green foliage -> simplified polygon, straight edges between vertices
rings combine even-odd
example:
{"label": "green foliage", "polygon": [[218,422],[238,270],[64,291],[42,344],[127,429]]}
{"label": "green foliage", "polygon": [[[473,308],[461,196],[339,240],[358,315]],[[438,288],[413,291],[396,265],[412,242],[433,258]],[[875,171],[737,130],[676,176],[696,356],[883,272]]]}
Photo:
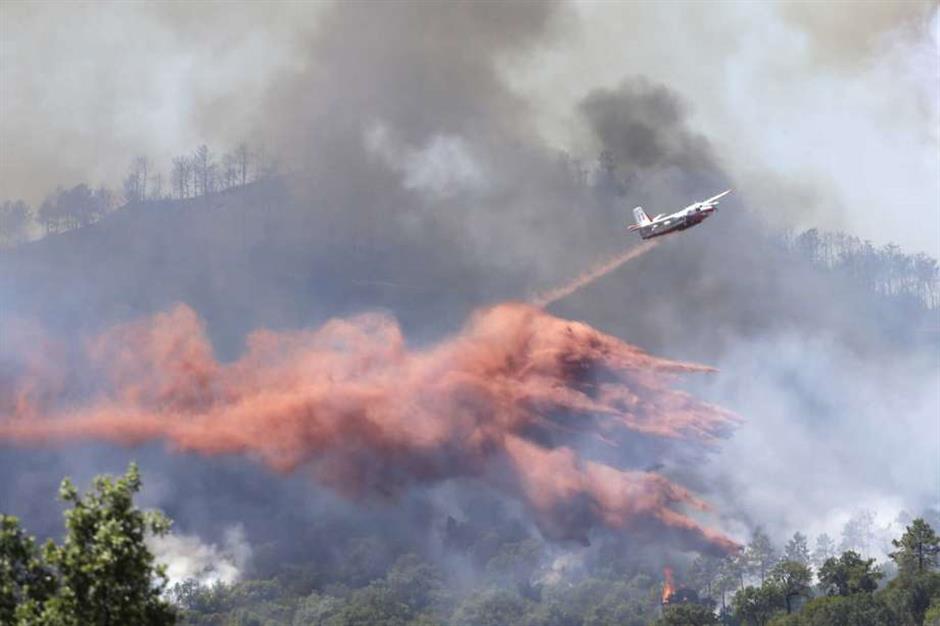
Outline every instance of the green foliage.
{"label": "green foliage", "polygon": [[297,626],[328,626],[333,618],[337,617],[343,608],[344,602],[339,598],[314,592],[299,602],[293,617],[293,624]]}
{"label": "green foliage", "polygon": [[818,574],[822,591],[828,595],[837,595],[846,596],[859,593],[869,593],[877,589],[878,582],[884,575],[874,567],[874,559],[862,559],[860,555],[853,551],[846,551],[840,557],[828,559],[821,567]]}
{"label": "green foliage", "polygon": [[63,604],[84,624],[160,624],[173,623],[173,612],[161,596],[165,586],[165,576],[144,542],[146,532],[161,535],[169,531],[170,521],[159,512],[142,512],[133,506],[133,496],[142,487],[137,466],[132,464],[125,475],[115,481],[108,477],[96,477],[93,492],[81,497],[67,478],[60,489],[60,497],[73,507],[65,513],[67,535],[61,547],[51,552],[51,563],[57,570],[63,587],[71,591]]}
{"label": "green foliage", "polygon": [[553,626],[618,624],[644,626],[653,620],[659,608],[659,589],[649,577],[637,576],[627,582],[594,578],[589,578],[573,585],[561,585],[550,587],[542,593],[541,601],[534,608],[527,621],[534,626]]}
{"label": "green foliage", "polygon": [[353,593],[343,607],[332,617],[327,622],[328,626],[405,626],[415,615],[413,609],[399,599],[392,590],[383,584],[373,584]]}
{"label": "green foliage", "polygon": [[527,601],[515,593],[503,590],[486,590],[468,597],[459,605],[454,615],[453,622],[454,626],[502,626],[510,624],[519,624],[529,609]]}
{"label": "green foliage", "polygon": [[20,527],[17,518],[0,514],[0,624],[11,624],[18,620],[25,621],[26,616],[34,614],[45,601],[55,595],[58,587],[54,572],[45,564],[33,538],[27,535]]}
{"label": "green foliage", "polygon": [[933,622],[940,623],[940,574],[930,570],[936,565],[937,538],[932,529],[924,520],[918,519],[908,526],[902,538],[892,542],[898,550],[891,556],[898,565],[899,575],[888,583],[884,589],[876,592],[882,574],[873,567],[874,559],[863,560],[856,552],[847,551],[838,558],[829,558],[819,571],[820,587],[829,596],[812,600],[798,613],[770,622],[775,626],[917,626]]}
{"label": "green foliage", "polygon": [[663,612],[663,616],[654,623],[654,626],[709,626],[719,624],[718,619],[712,609],[705,606],[694,604],[683,603],[666,607]]}
{"label": "green foliage", "polygon": [[917,518],[909,525],[900,540],[892,540],[892,544],[897,550],[890,555],[897,564],[902,575],[914,572],[920,573],[933,568],[937,566],[938,553],[940,553],[940,538],[923,518]]}
{"label": "green foliage", "polygon": [[932,602],[940,600],[940,574],[933,572],[903,573],[889,583],[884,591],[880,594],[897,618],[898,625],[906,626],[920,626],[923,622],[926,614]]}
{"label": "green foliage", "polygon": [[748,626],[765,626],[774,615],[782,611],[783,602],[781,592],[773,583],[766,583],[760,587],[749,586],[738,592],[735,596],[732,603],[734,616],[739,622]]}
{"label": "green foliage", "polygon": [[441,607],[449,604],[449,599],[446,594],[441,573],[434,567],[413,554],[406,554],[398,559],[386,576],[385,584],[394,598],[417,612],[433,606]]}
{"label": "green foliage", "polygon": [[[183,623],[195,626],[222,624],[262,624],[266,626],[351,626],[361,624],[406,625],[411,626],[436,624],[440,622],[438,615],[450,613],[453,604],[443,584],[442,575],[437,569],[412,554],[405,554],[398,559],[385,575],[358,589],[350,590],[340,585],[329,585],[323,590],[298,596],[295,586],[280,573],[272,579],[244,581],[227,585],[219,583],[206,587],[192,580],[178,584],[172,589],[172,597],[183,610]],[[293,566],[287,569],[306,577],[307,573]]]}
{"label": "green foliage", "polygon": [[82,497],[68,478],[61,484],[60,497],[72,507],[65,512],[66,536],[61,546],[48,541],[41,552],[36,549],[34,540],[21,531],[14,517],[2,516],[0,527],[0,622],[64,626],[94,624],[105,626],[131,624],[146,626],[174,624],[175,611],[161,596],[165,586],[165,576],[144,542],[147,533],[158,535],[168,532],[170,522],[160,513],[139,511],[133,504],[133,496],[142,487],[138,469],[132,464],[124,476],[116,480],[106,477],[96,477],[93,491]]}
{"label": "green foliage", "polygon": [[787,614],[791,613],[793,606],[792,600],[797,597],[808,597],[811,592],[812,573],[808,566],[799,562],[786,560],[781,562],[774,566],[770,573],[770,580],[784,600]]}
{"label": "green foliage", "polygon": [[818,598],[807,604],[799,613],[777,618],[768,623],[768,626],[900,626],[883,600],[869,593],[858,593],[850,596],[835,596]]}
{"label": "green foliage", "polygon": [[[321,564],[306,566],[291,565],[269,570],[270,579],[204,587],[191,582],[175,586],[172,594],[183,611],[183,622],[195,626],[256,624],[266,626],[352,626],[366,624],[402,626],[519,624],[523,626],[688,626],[722,624],[726,626],[918,626],[940,618],[940,573],[909,568],[880,591],[876,591],[882,575],[871,561],[851,551],[826,561],[820,573],[821,589],[828,595],[813,599],[811,568],[797,560],[782,560],[767,569],[764,584],[743,588],[730,599],[730,607],[716,616],[711,607],[688,602],[660,608],[658,580],[634,565],[613,566],[601,559],[589,576],[573,581],[538,570],[545,563],[543,543],[516,535],[500,540],[500,534],[487,531],[465,547],[470,562],[477,563],[481,586],[458,594],[436,567],[409,552],[395,558],[395,550],[375,537],[353,538],[347,542],[349,559],[327,576]],[[702,589],[704,596],[718,596],[741,587],[745,559],[701,557],[677,577],[689,589]],[[769,540],[757,533],[747,555],[765,554],[764,565],[774,559]],[[807,556],[799,533],[789,543],[784,553]]]}
{"label": "green foliage", "polygon": [[940,626],[940,597],[934,599],[925,614],[924,621],[924,626]]}

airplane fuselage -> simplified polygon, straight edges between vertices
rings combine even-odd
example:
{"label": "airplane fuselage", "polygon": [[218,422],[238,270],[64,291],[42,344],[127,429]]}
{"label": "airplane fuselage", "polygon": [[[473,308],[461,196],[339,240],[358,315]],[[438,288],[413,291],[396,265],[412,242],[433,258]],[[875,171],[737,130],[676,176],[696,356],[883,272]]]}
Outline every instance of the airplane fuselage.
{"label": "airplane fuselage", "polygon": [[729,190],[705,201],[695,203],[677,212],[667,215],[658,215],[650,221],[645,212],[639,207],[633,210],[637,223],[630,226],[629,230],[639,232],[642,239],[649,239],[688,229],[702,222],[714,213],[718,204],[718,200],[731,191]]}
{"label": "airplane fuselage", "polygon": [[661,217],[637,229],[642,239],[648,239],[665,235],[671,233],[688,229],[702,222],[714,212],[714,208],[705,208],[692,212],[690,210],[696,208],[694,206],[687,209],[667,216]]}

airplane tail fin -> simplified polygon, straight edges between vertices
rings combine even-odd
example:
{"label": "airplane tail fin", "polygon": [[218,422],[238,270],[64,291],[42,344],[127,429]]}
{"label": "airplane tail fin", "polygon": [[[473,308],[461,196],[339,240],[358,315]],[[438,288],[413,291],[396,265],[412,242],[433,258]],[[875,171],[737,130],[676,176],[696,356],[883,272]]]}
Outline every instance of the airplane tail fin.
{"label": "airplane tail fin", "polygon": [[648,224],[651,222],[650,218],[642,208],[643,207],[637,207],[633,209],[633,214],[635,219],[636,225],[641,226]]}

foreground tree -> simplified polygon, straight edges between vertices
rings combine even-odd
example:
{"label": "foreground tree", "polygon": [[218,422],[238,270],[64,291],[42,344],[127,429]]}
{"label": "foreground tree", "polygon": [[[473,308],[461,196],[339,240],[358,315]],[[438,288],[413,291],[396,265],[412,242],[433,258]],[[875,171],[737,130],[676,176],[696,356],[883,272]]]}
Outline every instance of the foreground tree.
{"label": "foreground tree", "polygon": [[148,533],[159,535],[167,533],[170,523],[161,513],[141,511],[134,506],[133,496],[142,487],[138,470],[133,463],[124,476],[115,480],[108,477],[96,477],[93,491],[82,497],[68,478],[63,482],[59,496],[72,507],[66,511],[66,536],[61,546],[49,541],[40,552],[35,549],[34,540],[21,532],[15,519],[4,516],[0,525],[0,623],[67,626],[91,624],[106,626],[132,624],[159,626],[176,623],[173,608],[161,598],[167,581],[162,567],[157,565],[144,540]]}
{"label": "foreground tree", "polygon": [[48,566],[43,562],[41,553],[33,538],[27,535],[20,527],[16,517],[0,514],[0,624],[11,624],[25,621],[25,617],[32,613],[49,598],[55,594],[57,585],[54,574]]}

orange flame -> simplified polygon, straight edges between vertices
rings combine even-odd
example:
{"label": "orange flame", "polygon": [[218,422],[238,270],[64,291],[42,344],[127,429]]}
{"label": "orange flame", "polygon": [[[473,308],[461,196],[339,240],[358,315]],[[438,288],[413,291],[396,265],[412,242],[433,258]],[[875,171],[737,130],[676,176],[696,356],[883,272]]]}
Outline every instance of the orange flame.
{"label": "orange flame", "polygon": [[673,570],[669,567],[664,567],[664,582],[662,594],[662,602],[664,605],[669,603],[671,598],[675,593],[675,587],[673,575]]}

